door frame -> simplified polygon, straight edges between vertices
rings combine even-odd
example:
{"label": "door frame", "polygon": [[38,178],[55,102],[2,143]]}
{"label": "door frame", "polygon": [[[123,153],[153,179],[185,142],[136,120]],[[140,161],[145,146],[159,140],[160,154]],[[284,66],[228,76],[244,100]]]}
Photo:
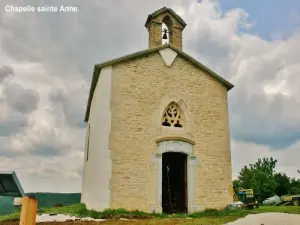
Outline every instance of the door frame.
{"label": "door frame", "polygon": [[190,142],[175,139],[171,140],[159,140],[156,153],[154,157],[154,161],[157,166],[157,174],[156,197],[156,205],[151,207],[151,211],[159,213],[162,213],[162,154],[168,152],[176,152],[183,153],[187,155],[187,196],[187,212],[190,213],[203,209],[196,203],[195,199],[196,171],[196,167],[199,166],[199,161],[198,157],[193,154],[193,144]]}

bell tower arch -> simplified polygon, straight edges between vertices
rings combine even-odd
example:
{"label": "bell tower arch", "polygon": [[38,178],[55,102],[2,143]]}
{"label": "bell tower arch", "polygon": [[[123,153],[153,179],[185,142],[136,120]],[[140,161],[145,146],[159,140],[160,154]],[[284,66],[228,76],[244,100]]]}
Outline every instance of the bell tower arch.
{"label": "bell tower arch", "polygon": [[[160,9],[149,15],[145,24],[145,26],[148,30],[149,34],[149,48],[157,47],[162,45],[163,34],[164,35],[168,35],[169,44],[171,44],[175,47],[181,50],[182,50],[182,33],[186,25],[186,24],[182,18],[178,15],[171,9],[169,8],[164,7]],[[162,29],[162,25],[164,24],[167,28],[167,32],[166,32]]]}

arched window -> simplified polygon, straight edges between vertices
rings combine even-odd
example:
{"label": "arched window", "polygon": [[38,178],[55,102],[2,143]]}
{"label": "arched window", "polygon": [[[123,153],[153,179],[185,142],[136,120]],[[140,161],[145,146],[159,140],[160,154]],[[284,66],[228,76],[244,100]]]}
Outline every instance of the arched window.
{"label": "arched window", "polygon": [[184,116],[179,107],[177,103],[173,102],[171,103],[170,103],[164,112],[162,122],[162,126],[172,127],[176,127],[180,128],[184,126]]}

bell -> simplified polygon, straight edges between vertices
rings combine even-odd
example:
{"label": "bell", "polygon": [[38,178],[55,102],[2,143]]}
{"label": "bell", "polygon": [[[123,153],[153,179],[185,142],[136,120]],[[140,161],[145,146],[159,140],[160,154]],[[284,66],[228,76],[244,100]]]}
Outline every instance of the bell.
{"label": "bell", "polygon": [[164,33],[163,38],[165,40],[169,39],[168,38],[166,33]]}
{"label": "bell", "polygon": [[169,39],[168,38],[167,34],[167,30],[165,28],[163,36],[164,41],[165,40]]}

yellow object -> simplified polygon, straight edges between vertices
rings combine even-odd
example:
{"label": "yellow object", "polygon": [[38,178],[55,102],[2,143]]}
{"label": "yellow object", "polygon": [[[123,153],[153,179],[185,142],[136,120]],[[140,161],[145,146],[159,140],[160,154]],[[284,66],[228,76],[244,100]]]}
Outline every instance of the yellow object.
{"label": "yellow object", "polygon": [[248,195],[253,195],[254,194],[253,189],[246,189],[240,188],[239,191],[241,192],[245,192],[247,196]]}
{"label": "yellow object", "polygon": [[[246,195],[246,197],[250,198],[254,196],[254,192],[253,189],[249,189],[239,188],[239,192],[244,192]],[[232,185],[228,188],[230,189],[231,188],[233,194],[233,198],[234,202],[240,201],[238,197],[237,196],[237,195],[234,191]],[[256,202],[257,204],[257,201]]]}
{"label": "yellow object", "polygon": [[245,193],[247,198],[251,198],[255,196],[254,195],[253,189],[245,189],[241,188],[240,187],[239,192],[244,192]]}
{"label": "yellow object", "polygon": [[294,197],[298,197],[299,199],[300,195],[288,195],[286,196],[282,196],[281,199],[282,201],[287,202],[291,202],[292,201]]}
{"label": "yellow object", "polygon": [[22,198],[22,206],[20,220],[19,225],[35,225],[36,223],[37,205],[37,200],[34,198],[27,196],[26,196]]}

